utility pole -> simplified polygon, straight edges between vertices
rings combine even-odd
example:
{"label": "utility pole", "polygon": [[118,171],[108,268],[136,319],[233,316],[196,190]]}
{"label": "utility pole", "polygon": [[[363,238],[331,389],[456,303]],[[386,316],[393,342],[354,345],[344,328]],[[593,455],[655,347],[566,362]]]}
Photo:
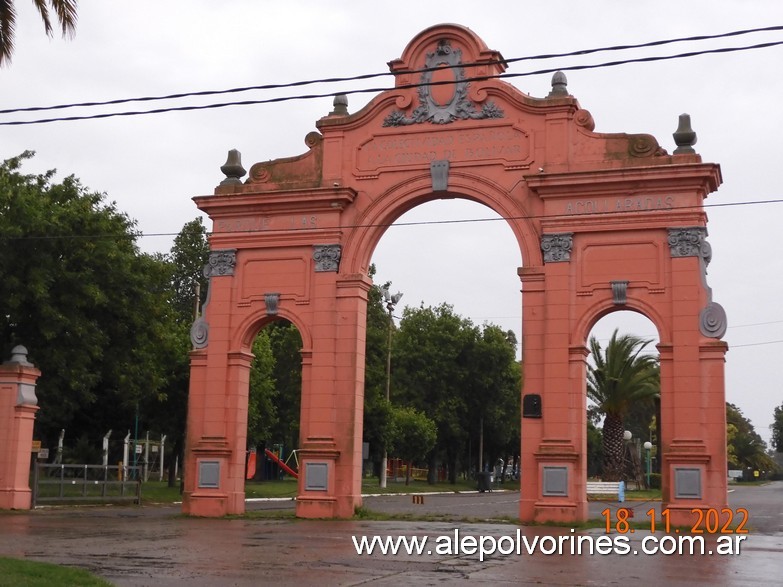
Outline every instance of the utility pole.
{"label": "utility pole", "polygon": [[[388,403],[390,399],[391,358],[392,337],[393,327],[393,311],[403,294],[399,292],[393,295],[390,294],[388,287],[383,287],[382,290],[389,316],[387,355],[386,376],[385,397]],[[385,446],[382,459],[380,475],[380,488],[387,488],[387,476],[388,454]]]}

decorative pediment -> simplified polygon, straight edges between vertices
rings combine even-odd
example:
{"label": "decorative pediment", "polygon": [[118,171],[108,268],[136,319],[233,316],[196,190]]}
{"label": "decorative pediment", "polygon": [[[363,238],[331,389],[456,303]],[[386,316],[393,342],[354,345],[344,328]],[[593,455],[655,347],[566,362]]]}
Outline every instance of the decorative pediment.
{"label": "decorative pediment", "polygon": [[403,126],[428,122],[435,124],[447,124],[457,120],[502,118],[504,114],[502,109],[490,100],[479,106],[470,100],[468,96],[469,81],[463,63],[463,50],[452,45],[449,38],[440,38],[434,50],[427,53],[418,81],[418,105],[408,117],[401,111],[395,110],[384,119],[383,127]]}
{"label": "decorative pediment", "polygon": [[309,132],[305,138],[305,143],[309,150],[306,154],[297,156],[256,163],[250,168],[248,184],[254,184],[266,190],[308,188],[319,187],[321,183],[323,156],[323,138],[319,132]]}

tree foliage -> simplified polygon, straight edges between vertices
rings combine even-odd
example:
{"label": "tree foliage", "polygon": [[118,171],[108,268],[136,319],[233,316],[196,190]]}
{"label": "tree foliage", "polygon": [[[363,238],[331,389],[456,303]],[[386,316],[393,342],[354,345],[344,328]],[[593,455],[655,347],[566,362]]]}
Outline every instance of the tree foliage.
{"label": "tree foliage", "polygon": [[[393,454],[410,464],[415,460],[423,459],[434,447],[437,437],[437,428],[435,422],[429,418],[423,413],[411,407],[394,406],[392,410],[392,428],[390,448]],[[410,480],[410,465],[406,469],[406,486]]]}
{"label": "tree foliage", "polygon": [[[167,367],[168,376],[165,384],[160,392],[142,402],[139,413],[142,427],[158,435],[166,435],[171,452],[166,458],[172,472],[177,458],[183,461],[190,371],[189,353],[192,348],[190,338],[190,328],[196,315],[196,292],[200,290],[200,307],[207,295],[208,283],[202,271],[208,260],[209,252],[206,230],[200,217],[186,223],[175,238],[171,250],[164,260],[169,269],[168,305],[173,321],[167,333],[169,341],[160,347],[161,358]],[[176,480],[171,474],[168,481],[172,486]]]}
{"label": "tree foliage", "polygon": [[[363,434],[363,441],[369,443],[370,459],[374,462],[379,462],[385,449],[391,441],[392,425],[391,403],[385,400],[386,368],[389,329],[396,330],[394,322],[389,320],[388,314],[384,307],[381,287],[373,286],[368,293],[367,315],[366,322],[365,369]],[[376,268],[372,264],[368,273],[371,278],[375,275]],[[384,285],[389,288],[390,283]]]}
{"label": "tree foliage", "polygon": [[617,336],[619,331],[615,330],[605,350],[594,336],[589,341],[594,364],[588,365],[587,378],[587,396],[604,415],[603,434],[604,467],[603,480],[618,480],[622,478],[624,466],[624,451],[623,436],[625,429],[625,419],[632,410],[641,406],[652,414],[654,410],[653,400],[660,392],[660,380],[657,357],[643,354],[645,347],[651,342],[631,335]]}
{"label": "tree foliage", "polygon": [[778,452],[783,452],[783,404],[776,407],[774,411],[774,418],[772,426],[771,424],[772,436],[772,447]]}
{"label": "tree foliage", "polygon": [[272,374],[275,389],[274,398],[277,421],[270,429],[266,440],[271,443],[282,443],[288,452],[299,447],[302,363],[301,358],[302,340],[299,332],[295,325],[285,320],[278,320],[266,326],[263,332],[268,333],[270,349],[273,357]]}
{"label": "tree foliage", "polygon": [[516,339],[512,331],[505,332],[497,326],[485,324],[482,329],[474,329],[475,337],[468,352],[469,366],[466,383],[472,430],[476,430],[477,423],[479,434],[484,435],[479,440],[479,445],[488,448],[489,462],[495,462],[497,456],[516,456],[519,450],[520,428],[520,404],[521,370],[516,358]]}
{"label": "tree foliage", "polygon": [[[64,36],[74,36],[77,19],[77,0],[32,0],[43,22],[45,33],[51,37],[54,31],[50,11],[54,13]],[[17,16],[13,0],[3,0],[0,4],[0,67],[10,62],[14,48],[16,20]]]}
{"label": "tree foliage", "polygon": [[20,172],[21,164],[33,154],[27,152],[0,164],[0,298],[4,302],[0,314],[0,337],[4,357],[17,343],[28,347],[30,360],[43,372],[36,389],[41,409],[37,417],[37,434],[45,441],[54,442],[61,428],[70,429],[72,438],[86,431],[96,442],[109,429],[130,428],[137,405],[163,392],[171,376],[168,363],[177,346],[175,318],[170,306],[170,266],[160,257],[139,253],[134,223],[102,194],[87,191],[73,175],[58,183],[53,182],[54,170],[42,175],[25,175]]}
{"label": "tree foliage", "polygon": [[455,314],[451,306],[445,303],[435,307],[405,308],[399,329],[393,337],[392,354],[392,382],[391,403],[414,407],[434,421],[437,427],[437,441],[429,460],[429,469],[433,474],[439,461],[446,462],[451,481],[455,481],[458,469],[474,468],[478,460],[478,449],[482,424],[485,438],[484,450],[491,462],[507,450],[509,444],[518,445],[520,370],[515,357],[515,341],[496,326],[486,325],[482,328]]}
{"label": "tree foliage", "polygon": [[264,329],[257,336],[254,342],[252,350],[254,357],[251,367],[249,389],[247,442],[249,447],[255,447],[271,439],[273,432],[279,424],[276,382],[274,374],[276,362],[271,343],[269,329]]}
{"label": "tree foliage", "polygon": [[777,469],[777,465],[766,452],[767,448],[766,444],[754,428],[751,422],[747,419],[736,405],[727,402],[726,407],[727,433],[727,451],[728,467],[736,469],[749,469],[763,471],[772,471]]}
{"label": "tree foliage", "polygon": [[175,238],[167,260],[171,264],[172,272],[172,303],[178,322],[189,325],[194,321],[196,306],[196,296],[198,292],[198,309],[202,307],[205,302],[208,291],[208,280],[204,274],[204,268],[209,258],[209,248],[206,229],[200,216],[190,222],[186,223]]}

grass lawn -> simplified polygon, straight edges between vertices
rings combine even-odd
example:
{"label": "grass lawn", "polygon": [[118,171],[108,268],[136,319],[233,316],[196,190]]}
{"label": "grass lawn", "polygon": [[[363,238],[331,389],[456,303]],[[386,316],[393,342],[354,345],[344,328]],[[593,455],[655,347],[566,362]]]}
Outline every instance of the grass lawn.
{"label": "grass lawn", "polygon": [[[362,494],[425,493],[442,492],[476,491],[476,481],[461,480],[454,484],[444,482],[431,485],[423,481],[412,480],[407,487],[403,481],[389,481],[385,489],[380,488],[378,478],[365,478],[362,483]],[[258,482],[254,481],[248,482],[245,486],[246,498],[295,498],[297,493],[297,481],[288,477],[282,480],[274,480]],[[168,487],[167,482],[149,481],[142,485],[142,503],[146,505],[157,504],[169,504],[181,501],[181,496],[178,483],[175,487]],[[519,482],[509,482],[501,485],[500,488],[515,491],[519,489]]]}
{"label": "grass lawn", "polygon": [[0,557],[0,587],[49,587],[54,585],[80,587],[110,587],[111,583],[99,578],[85,570],[59,566],[53,564]]}
{"label": "grass lawn", "polygon": [[[455,484],[444,482],[431,485],[424,481],[412,480],[407,487],[403,481],[389,481],[385,489],[380,488],[378,478],[364,478],[362,484],[362,494],[432,493],[445,492],[476,491],[476,481],[460,480]],[[297,481],[290,478],[258,482],[254,481],[248,482],[245,487],[246,498],[295,498],[297,493]],[[146,505],[156,504],[169,504],[182,501],[178,483],[173,489],[168,487],[166,482],[150,481],[142,485],[142,503]],[[649,490],[626,491],[626,501],[661,500],[661,491],[657,489]],[[492,488],[513,491],[519,491],[519,481],[511,481]],[[594,501],[602,496],[591,496]]]}

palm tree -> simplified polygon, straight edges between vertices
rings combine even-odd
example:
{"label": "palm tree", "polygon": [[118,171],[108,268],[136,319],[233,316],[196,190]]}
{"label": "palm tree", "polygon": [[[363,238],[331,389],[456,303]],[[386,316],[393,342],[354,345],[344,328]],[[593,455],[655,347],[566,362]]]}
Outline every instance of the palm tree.
{"label": "palm tree", "polygon": [[604,352],[595,337],[590,338],[590,349],[593,357],[594,365],[588,365],[587,380],[587,395],[604,415],[603,432],[604,465],[603,480],[619,481],[623,476],[624,448],[624,419],[631,407],[640,402],[651,403],[653,398],[659,394],[660,386],[659,366],[657,357],[641,353],[651,341],[628,335],[619,336],[616,329]]}
{"label": "palm tree", "polygon": [[[50,17],[50,8],[54,12],[62,30],[63,36],[74,36],[77,17],[77,0],[32,0],[41,17],[46,34],[51,37],[54,33]],[[14,36],[16,20],[16,13],[13,0],[0,0],[0,67],[10,62],[14,46]]]}

